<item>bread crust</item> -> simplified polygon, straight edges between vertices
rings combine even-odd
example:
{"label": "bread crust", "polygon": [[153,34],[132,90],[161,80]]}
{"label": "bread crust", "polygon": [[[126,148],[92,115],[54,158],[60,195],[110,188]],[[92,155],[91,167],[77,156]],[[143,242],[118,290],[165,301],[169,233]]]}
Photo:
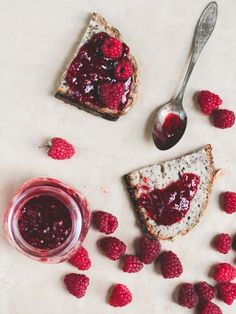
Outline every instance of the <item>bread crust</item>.
{"label": "bread crust", "polygon": [[138,226],[145,232],[147,236],[158,239],[163,240],[173,240],[182,236],[186,234],[194,227],[198,224],[207,207],[209,200],[209,196],[211,192],[214,180],[216,173],[212,152],[212,146],[209,144],[204,147],[205,152],[206,150],[209,166],[209,173],[208,171],[209,178],[207,190],[208,190],[207,196],[205,202],[203,203],[199,213],[198,219],[196,220],[195,224],[191,225],[187,228],[178,233],[176,236],[172,236],[164,237],[156,233],[154,228],[148,223],[149,217],[148,217],[144,208],[138,205],[137,188],[133,183],[132,176],[132,172],[124,176],[124,179],[134,207],[138,222]]}
{"label": "bread crust", "polygon": [[[134,73],[132,79],[131,88],[126,106],[122,111],[115,111],[105,107],[100,107],[96,106],[89,102],[82,103],[78,103],[73,100],[70,95],[70,90],[65,80],[66,73],[69,66],[77,54],[82,45],[79,45],[62,76],[61,82],[60,86],[56,89],[55,97],[64,101],[65,102],[77,107],[77,108],[93,114],[93,115],[100,116],[105,119],[109,120],[114,121],[118,120],[121,116],[125,115],[133,106],[136,100],[138,92],[138,88],[140,80],[139,77],[139,68],[135,58],[132,54],[128,54],[128,57],[134,69]],[[120,32],[116,28],[109,24],[107,22],[102,16],[96,13],[93,13],[87,29],[85,34],[92,35],[96,30],[103,29],[111,36],[115,37],[122,40]],[[92,26],[94,23],[96,27]]]}

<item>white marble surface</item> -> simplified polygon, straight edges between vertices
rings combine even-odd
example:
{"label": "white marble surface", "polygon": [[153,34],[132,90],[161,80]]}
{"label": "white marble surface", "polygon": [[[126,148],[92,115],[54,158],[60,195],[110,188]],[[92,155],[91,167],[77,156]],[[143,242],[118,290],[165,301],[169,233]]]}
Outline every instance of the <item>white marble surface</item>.
{"label": "white marble surface", "polygon": [[[4,211],[18,186],[28,178],[40,176],[54,177],[80,189],[88,198],[93,209],[103,209],[113,212],[119,219],[120,226],[116,234],[127,243],[129,253],[133,253],[133,241],[139,234],[130,202],[120,177],[134,168],[174,157],[208,143],[213,144],[216,166],[226,168],[226,176],[216,183],[208,209],[200,224],[184,238],[173,243],[162,243],[164,249],[172,249],[179,255],[184,267],[184,275],[172,281],[162,279],[152,266],[147,266],[141,273],[131,275],[123,273],[114,262],[109,261],[97,251],[96,242],[101,235],[92,229],[85,242],[93,260],[93,267],[87,272],[91,281],[86,297],[78,300],[67,293],[62,284],[62,276],[76,269],[66,263],[55,265],[46,265],[35,262],[21,255],[11,247],[0,231],[0,314],[59,314],[70,313],[97,314],[124,313],[135,314],[148,313],[184,314],[192,312],[179,306],[172,299],[173,292],[177,285],[183,281],[212,280],[208,278],[209,267],[216,262],[225,261],[234,262],[235,252],[222,257],[209,247],[213,236],[219,232],[235,233],[236,216],[225,215],[219,208],[218,201],[219,193],[226,189],[236,190],[236,155],[235,144],[236,128],[229,130],[220,130],[212,127],[207,118],[200,113],[193,102],[193,94],[199,89],[209,89],[220,94],[224,100],[224,106],[235,110],[236,100],[236,59],[236,0],[219,0],[219,17],[216,29],[201,57],[188,87],[184,102],[189,116],[189,125],[185,136],[181,142],[170,151],[162,152],[155,148],[150,137],[150,115],[157,106],[169,100],[180,81],[189,51],[194,28],[201,11],[208,2],[204,0],[138,0],[134,1],[60,0],[23,1],[1,0],[0,21],[0,111],[0,136],[1,140],[0,169],[0,220],[2,225]],[[85,113],[54,98],[53,93],[58,76],[86,24],[89,15],[94,10],[103,15],[119,29],[138,60],[141,70],[141,84],[138,102],[130,113],[115,123]],[[61,136],[76,144],[78,153],[71,161],[58,162],[51,159],[38,147],[47,137]],[[133,303],[122,309],[114,309],[106,303],[106,295],[109,287],[116,282],[124,283],[133,291]],[[236,313],[236,304],[230,307],[217,300],[225,314]]]}

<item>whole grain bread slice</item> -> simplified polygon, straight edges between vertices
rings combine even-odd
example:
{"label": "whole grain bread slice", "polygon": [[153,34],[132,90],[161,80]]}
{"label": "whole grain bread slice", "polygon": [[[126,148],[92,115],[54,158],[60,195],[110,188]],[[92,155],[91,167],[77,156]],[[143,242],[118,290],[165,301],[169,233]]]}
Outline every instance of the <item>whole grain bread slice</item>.
{"label": "whole grain bread slice", "polygon": [[[170,240],[185,234],[197,225],[207,206],[210,193],[212,188],[215,171],[211,145],[207,145],[191,153],[175,159],[140,169],[132,172],[124,176],[125,181],[136,211],[139,225],[149,236],[164,240]],[[174,181],[178,180],[183,173],[191,173],[197,174],[200,178],[200,183],[197,191],[191,202],[189,210],[184,218],[180,221],[169,226],[159,225],[152,219],[148,215],[145,209],[137,204],[140,196],[143,192],[143,185],[147,186],[150,190],[157,188],[162,189]]]}
{"label": "whole grain bread slice", "polygon": [[70,104],[75,106],[79,109],[81,109],[98,116],[100,116],[108,120],[117,120],[120,116],[124,115],[131,109],[135,102],[137,96],[139,81],[139,74],[138,65],[133,55],[129,53],[128,58],[132,64],[134,73],[133,74],[131,88],[128,98],[128,101],[125,107],[122,111],[112,110],[106,107],[99,107],[89,102],[83,103],[79,103],[75,102],[71,96],[69,87],[65,79],[68,67],[77,55],[81,47],[92,38],[94,34],[101,32],[105,32],[109,35],[118,39],[122,40],[120,32],[116,28],[109,24],[107,22],[102,16],[96,13],[93,13],[90,20],[89,24],[78,46],[66,68],[62,76],[60,84],[57,88],[55,96],[56,97]]}

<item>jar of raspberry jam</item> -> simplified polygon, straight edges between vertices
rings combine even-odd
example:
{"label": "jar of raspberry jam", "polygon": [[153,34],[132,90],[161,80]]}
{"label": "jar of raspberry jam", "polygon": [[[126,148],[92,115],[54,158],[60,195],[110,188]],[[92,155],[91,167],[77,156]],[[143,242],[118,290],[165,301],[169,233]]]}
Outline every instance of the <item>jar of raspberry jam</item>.
{"label": "jar of raspberry jam", "polygon": [[12,245],[22,253],[38,261],[50,263],[58,263],[70,258],[83,241],[88,231],[90,223],[90,210],[87,200],[76,190],[55,179],[47,178],[38,178],[28,181],[19,188],[8,209],[5,215],[4,222],[4,228],[6,236]]}

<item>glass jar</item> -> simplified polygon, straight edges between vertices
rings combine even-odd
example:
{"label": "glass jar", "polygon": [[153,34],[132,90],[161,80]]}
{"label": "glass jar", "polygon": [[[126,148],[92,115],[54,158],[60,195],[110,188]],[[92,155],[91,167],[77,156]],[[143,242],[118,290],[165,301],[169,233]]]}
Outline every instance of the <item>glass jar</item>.
{"label": "glass jar", "polygon": [[[70,258],[82,243],[88,231],[90,223],[90,209],[87,201],[81,193],[59,181],[51,178],[36,178],[28,181],[19,188],[6,213],[4,219],[4,228],[5,234],[10,243],[23,254],[38,261],[49,263],[58,263]],[[22,236],[18,224],[20,215],[25,204],[31,200],[40,196],[52,197],[64,205],[67,209],[70,216],[71,226],[69,234],[63,243],[56,247],[51,249],[47,249],[37,248],[29,244]]]}

